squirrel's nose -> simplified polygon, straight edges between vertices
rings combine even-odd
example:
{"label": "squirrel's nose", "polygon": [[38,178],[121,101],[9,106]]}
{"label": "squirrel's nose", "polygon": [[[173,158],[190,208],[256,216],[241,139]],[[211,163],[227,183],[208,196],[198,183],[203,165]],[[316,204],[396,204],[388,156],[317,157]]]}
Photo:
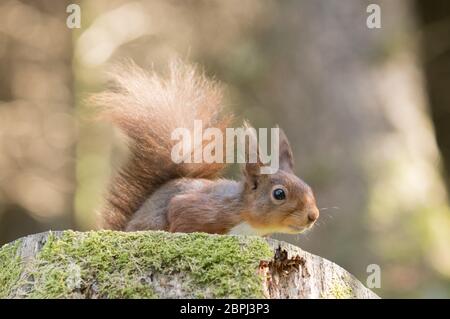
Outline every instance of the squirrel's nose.
{"label": "squirrel's nose", "polygon": [[313,209],[309,211],[308,215],[308,219],[310,222],[314,222],[318,219],[319,215],[319,210],[317,208],[313,208]]}

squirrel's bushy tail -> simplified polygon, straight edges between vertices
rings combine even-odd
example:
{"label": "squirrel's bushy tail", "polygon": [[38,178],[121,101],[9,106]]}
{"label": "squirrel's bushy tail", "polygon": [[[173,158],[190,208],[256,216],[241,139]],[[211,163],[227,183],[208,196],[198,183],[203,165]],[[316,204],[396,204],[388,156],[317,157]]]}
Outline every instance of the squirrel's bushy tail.
{"label": "squirrel's bushy tail", "polygon": [[218,128],[224,132],[232,117],[222,115],[222,94],[220,86],[214,81],[208,79],[194,67],[177,60],[170,63],[168,77],[162,77],[153,72],[147,72],[131,62],[121,63],[111,74],[114,85],[111,89],[93,96],[90,101],[99,109],[100,118],[106,119],[121,129],[129,138],[130,157],[113,181],[107,197],[107,202],[102,212],[103,222],[102,227],[119,230],[124,228],[128,220],[151,194],[168,181],[181,177],[214,178],[219,175],[225,164],[220,163],[176,164],[171,157],[172,148],[178,141],[171,140],[171,133],[178,128],[186,128],[193,132],[194,120],[202,120],[203,128],[212,127]]}

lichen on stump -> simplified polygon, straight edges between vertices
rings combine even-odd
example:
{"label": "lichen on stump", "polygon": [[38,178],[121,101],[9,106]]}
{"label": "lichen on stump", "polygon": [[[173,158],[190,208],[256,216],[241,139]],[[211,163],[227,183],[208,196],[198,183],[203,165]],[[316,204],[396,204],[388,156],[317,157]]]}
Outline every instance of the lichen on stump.
{"label": "lichen on stump", "polygon": [[77,232],[66,231],[62,232],[50,232],[28,236],[0,248],[0,298],[265,298],[308,298],[312,297],[333,298],[374,298],[374,294],[339,266],[285,243],[259,237],[210,235],[201,233],[185,234],[147,231],[131,233],[107,231]]}

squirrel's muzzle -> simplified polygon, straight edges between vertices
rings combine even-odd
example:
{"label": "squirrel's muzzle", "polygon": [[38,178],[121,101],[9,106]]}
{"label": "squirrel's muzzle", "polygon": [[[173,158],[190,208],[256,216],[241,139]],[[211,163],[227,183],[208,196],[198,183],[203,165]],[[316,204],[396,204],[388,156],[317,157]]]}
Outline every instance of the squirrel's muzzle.
{"label": "squirrel's muzzle", "polygon": [[312,223],[313,223],[318,219],[319,215],[319,211],[317,207],[312,208],[310,211],[309,211],[307,216],[309,221]]}

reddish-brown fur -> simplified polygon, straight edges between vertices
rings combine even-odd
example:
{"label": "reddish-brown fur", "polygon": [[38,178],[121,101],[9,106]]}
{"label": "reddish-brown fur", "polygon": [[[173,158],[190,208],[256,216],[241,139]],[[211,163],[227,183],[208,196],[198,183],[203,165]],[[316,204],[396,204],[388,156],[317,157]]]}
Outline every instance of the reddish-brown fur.
{"label": "reddish-brown fur", "polygon": [[[274,174],[264,176],[259,173],[260,163],[246,164],[243,170],[243,179],[239,181],[217,179],[225,166],[221,163],[177,164],[171,160],[171,150],[175,143],[170,137],[172,130],[181,127],[192,129],[194,120],[202,120],[204,127],[218,127],[225,134],[225,128],[229,125],[231,116],[222,114],[221,90],[217,83],[207,79],[193,67],[185,65],[179,61],[171,63],[169,76],[165,80],[154,73],[148,73],[131,63],[118,67],[113,74],[115,85],[114,89],[95,95],[91,101],[100,108],[100,116],[107,119],[124,131],[130,140],[130,158],[128,162],[113,180],[102,215],[104,228],[129,231],[153,229],[175,232],[190,232],[199,231],[224,234],[243,221],[255,228],[295,233],[311,226],[319,215],[311,189],[293,173],[293,159],[288,140],[282,131],[280,138],[280,170]],[[281,188],[287,193],[286,200],[280,201],[273,198],[273,188]]]}

